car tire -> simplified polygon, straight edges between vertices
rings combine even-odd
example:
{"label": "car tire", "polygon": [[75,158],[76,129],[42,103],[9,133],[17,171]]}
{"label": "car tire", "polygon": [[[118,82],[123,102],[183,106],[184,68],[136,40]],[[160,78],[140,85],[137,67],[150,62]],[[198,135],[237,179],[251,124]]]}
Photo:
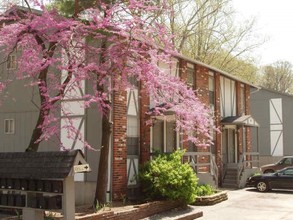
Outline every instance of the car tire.
{"label": "car tire", "polygon": [[257,190],[260,192],[265,192],[269,191],[269,186],[267,182],[263,181],[259,181],[256,186]]}
{"label": "car tire", "polygon": [[270,170],[266,170],[264,171],[265,175],[267,173],[274,173],[274,170],[268,169]]}

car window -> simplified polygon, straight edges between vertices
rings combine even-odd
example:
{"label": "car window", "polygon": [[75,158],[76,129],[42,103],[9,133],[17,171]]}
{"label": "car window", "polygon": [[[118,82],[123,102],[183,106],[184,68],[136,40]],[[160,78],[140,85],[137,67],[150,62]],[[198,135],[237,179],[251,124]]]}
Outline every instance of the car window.
{"label": "car window", "polygon": [[283,164],[287,165],[291,165],[291,158],[287,158],[283,160]]}
{"label": "car window", "polygon": [[288,175],[293,176],[293,169],[288,169],[284,171],[283,174],[284,175]]}
{"label": "car window", "polygon": [[277,164],[281,164],[280,165],[284,164],[284,163],[286,159],[284,158],[280,160]]}

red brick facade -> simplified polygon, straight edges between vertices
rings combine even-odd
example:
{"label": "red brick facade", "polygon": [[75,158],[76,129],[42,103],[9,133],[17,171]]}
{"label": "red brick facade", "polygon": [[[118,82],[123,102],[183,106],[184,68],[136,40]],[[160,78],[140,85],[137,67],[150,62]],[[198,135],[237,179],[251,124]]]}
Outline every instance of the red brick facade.
{"label": "red brick facade", "polygon": [[[220,74],[218,73],[214,73],[214,78],[215,84],[214,82],[215,96],[215,110],[214,114],[215,120],[215,127],[221,130],[221,124],[220,126],[221,118],[221,112],[220,105],[221,107],[220,98],[220,91],[221,93],[220,86]],[[218,167],[220,180],[222,176],[223,175],[222,171],[223,165],[221,157],[222,153],[221,142],[222,144],[222,137],[220,132],[216,132],[216,136],[214,142],[216,154],[216,163]]]}
{"label": "red brick facade", "polygon": [[[127,104],[126,97],[126,93],[114,94],[113,124],[114,122],[113,137],[113,180],[112,185],[113,195],[113,199],[118,199],[125,195],[127,188],[127,157],[126,134],[127,125],[126,108]],[[194,87],[200,100],[207,106],[209,106],[209,74],[212,74],[214,79],[214,117],[214,124],[220,131],[221,129],[221,92],[221,77],[230,77],[205,66],[195,63],[191,63],[183,59],[179,59],[179,75],[183,80],[187,79],[187,65],[194,65]],[[141,85],[139,101],[140,107],[140,164],[150,160],[150,153],[151,139],[150,126],[145,123],[151,117],[145,113],[149,110],[150,99],[148,95],[144,90],[143,85]],[[236,98],[236,112],[239,116],[241,106],[240,101],[241,91],[240,93],[241,84],[244,85],[245,97],[245,114],[250,114],[250,85],[235,80]],[[222,146],[222,136],[220,132],[217,132],[214,137],[214,150],[216,161],[219,171],[219,181],[223,175]],[[243,131],[241,127],[236,128],[237,139],[238,157],[244,152],[243,145]],[[251,132],[249,128],[246,128],[246,153],[252,150],[250,138]],[[200,147],[196,150],[206,152],[210,150],[208,147]],[[206,162],[210,158],[202,158],[201,162]],[[187,144],[183,143],[183,148],[187,148]]]}
{"label": "red brick facade", "polygon": [[140,163],[142,164],[149,160],[150,160],[150,126],[147,126],[146,123],[150,118],[151,117],[145,113],[149,110],[149,106],[150,100],[148,95],[144,89],[143,85],[141,85],[140,96],[140,101],[139,99],[140,107]]}
{"label": "red brick facade", "polygon": [[123,198],[126,194],[127,186],[127,151],[126,140],[127,118],[126,92],[119,93],[115,93],[113,97],[114,102],[113,111],[113,170],[112,181],[113,199],[115,200]]}

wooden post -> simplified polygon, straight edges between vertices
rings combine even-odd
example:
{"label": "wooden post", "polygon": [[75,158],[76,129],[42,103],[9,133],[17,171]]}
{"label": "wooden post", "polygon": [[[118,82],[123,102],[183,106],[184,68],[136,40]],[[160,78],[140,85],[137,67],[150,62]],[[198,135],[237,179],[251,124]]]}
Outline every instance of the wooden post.
{"label": "wooden post", "polygon": [[69,176],[65,178],[63,182],[63,192],[62,205],[64,220],[71,220],[75,219],[75,195],[74,180],[74,176]]}

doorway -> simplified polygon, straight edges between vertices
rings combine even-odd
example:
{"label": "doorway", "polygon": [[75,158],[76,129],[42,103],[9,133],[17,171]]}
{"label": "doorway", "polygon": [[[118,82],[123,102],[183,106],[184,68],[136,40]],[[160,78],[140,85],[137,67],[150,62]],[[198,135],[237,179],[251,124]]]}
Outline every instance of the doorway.
{"label": "doorway", "polygon": [[222,134],[222,156],[224,164],[230,165],[235,164],[237,164],[237,155],[236,130],[235,128],[224,128]]}

